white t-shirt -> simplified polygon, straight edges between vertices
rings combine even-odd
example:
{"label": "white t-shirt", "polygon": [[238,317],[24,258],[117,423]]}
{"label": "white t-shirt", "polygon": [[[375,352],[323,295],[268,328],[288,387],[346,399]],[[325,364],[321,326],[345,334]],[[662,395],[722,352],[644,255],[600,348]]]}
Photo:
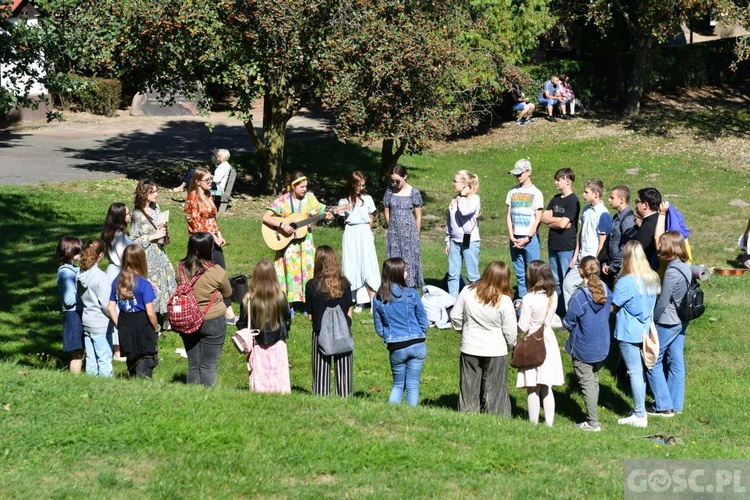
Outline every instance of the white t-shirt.
{"label": "white t-shirt", "polygon": [[537,211],[544,209],[543,196],[541,191],[533,185],[526,188],[520,187],[518,185],[508,192],[506,199],[506,205],[510,207],[511,221],[514,235],[521,236],[525,236],[529,234],[532,225]]}
{"label": "white t-shirt", "polygon": [[[361,195],[356,206],[352,206],[346,214],[346,224],[349,225],[370,224],[370,214],[375,213],[376,209],[373,199],[370,195]],[[351,203],[346,197],[339,200],[338,206],[344,206]]]}
{"label": "white t-shirt", "polygon": [[597,206],[585,205],[581,218],[581,247],[579,251],[579,258],[590,256],[596,257],[599,243],[599,235],[606,235],[610,230],[612,218],[605,206],[601,201]]}

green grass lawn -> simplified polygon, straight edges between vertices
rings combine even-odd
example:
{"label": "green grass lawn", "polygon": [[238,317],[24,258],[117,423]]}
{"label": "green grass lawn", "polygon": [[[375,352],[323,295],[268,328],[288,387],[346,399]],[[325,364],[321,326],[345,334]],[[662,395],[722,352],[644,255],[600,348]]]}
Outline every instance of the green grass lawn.
{"label": "green grass lawn", "polygon": [[[583,401],[573,377],[569,356],[563,353],[567,384],[555,389],[557,412],[554,429],[527,424],[525,391],[511,389],[514,419],[457,413],[459,332],[429,330],[419,409],[387,405],[391,379],[386,350],[366,313],[354,316],[356,396],[347,400],[310,396],[310,321],[295,316],[289,342],[292,396],[249,394],[244,359],[227,343],[220,362],[218,386],[210,390],[185,385],[186,360],[173,353],[182,343],[175,333],[166,333],[160,341],[160,362],[151,381],[126,379],[123,364],[115,364],[117,378],[102,380],[66,373],[55,275],[54,249],[59,236],[70,233],[85,239],[98,236],[107,208],[112,201],[132,202],[134,179],[21,187],[0,186],[1,227],[0,256],[0,449],[3,496],[13,498],[124,497],[362,497],[620,497],[623,492],[624,458],[750,458],[746,342],[746,318],[750,317],[750,277],[712,277],[703,284],[709,311],[688,328],[686,354],[688,372],[685,413],[672,419],[651,418],[647,429],[619,428],[615,420],[631,406],[627,386],[618,385],[608,371],[601,372],[600,418],[605,431],[594,435],[575,430],[572,424],[584,418]],[[687,216],[695,262],[724,268],[736,258],[735,242],[750,216],[750,207],[730,207],[732,200],[750,201],[750,166],[744,146],[731,137],[702,140],[699,134],[649,134],[607,124],[581,121],[504,129],[489,136],[442,145],[420,157],[404,158],[413,184],[421,189],[426,200],[422,250],[427,282],[442,280],[447,264],[443,250],[444,222],[454,170],[466,168],[480,175],[482,266],[495,259],[508,260],[504,196],[515,180],[506,173],[517,159],[530,156],[534,169],[533,179],[548,200],[554,193],[553,175],[556,168],[571,167],[576,173],[575,191],[580,195],[585,178],[601,177],[607,188],[623,182],[634,190],[653,184]],[[378,155],[356,145],[325,140],[292,143],[287,153],[287,165],[309,173],[312,190],[328,204],[338,200],[346,172],[361,168],[377,180]],[[230,274],[249,273],[258,259],[273,257],[260,240],[259,218],[269,199],[241,196],[219,223],[229,244],[225,250]],[[170,257],[175,263],[184,256],[187,237],[177,195],[163,190],[161,204],[172,211]],[[342,230],[336,226],[315,228],[316,243],[340,249]],[[641,437],[656,434],[676,435],[685,445],[667,447]],[[735,129],[748,131],[750,115],[736,112]],[[382,260],[385,234],[378,229],[375,240]],[[180,174],[158,172],[167,187]],[[563,346],[567,334],[558,331],[558,343]]]}

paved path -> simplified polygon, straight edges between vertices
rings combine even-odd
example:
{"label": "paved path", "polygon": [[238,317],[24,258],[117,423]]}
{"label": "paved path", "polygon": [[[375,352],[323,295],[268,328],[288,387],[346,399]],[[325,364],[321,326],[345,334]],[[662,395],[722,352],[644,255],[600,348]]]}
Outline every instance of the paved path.
{"label": "paved path", "polygon": [[[210,117],[131,117],[126,114],[113,118],[72,116],[71,121],[47,124],[40,123],[0,132],[0,184],[34,184],[49,182],[102,179],[135,176],[145,168],[172,166],[183,161],[208,161],[213,148],[228,148],[233,154],[252,150],[253,146],[243,124],[238,120],[230,118],[224,113],[212,113]],[[332,121],[322,114],[303,109],[301,113],[290,121],[287,131],[287,140],[315,137],[331,133]],[[213,131],[206,126],[206,121],[213,125]],[[262,114],[255,114],[258,122]]]}

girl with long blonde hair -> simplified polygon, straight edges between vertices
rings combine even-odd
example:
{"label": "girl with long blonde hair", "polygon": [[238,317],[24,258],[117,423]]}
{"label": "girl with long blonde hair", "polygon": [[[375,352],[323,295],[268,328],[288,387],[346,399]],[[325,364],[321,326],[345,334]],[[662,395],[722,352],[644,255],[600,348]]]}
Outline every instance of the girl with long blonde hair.
{"label": "girl with long blonde hair", "polygon": [[460,170],[454,174],[452,183],[455,193],[448,207],[447,215],[445,252],[448,257],[448,291],[455,299],[459,293],[459,281],[462,263],[465,265],[469,282],[474,284],[479,278],[480,237],[478,227],[478,218],[480,214],[480,198],[477,193],[479,185],[478,176],[467,170]]}
{"label": "girl with long blonde hair", "polygon": [[683,322],[678,313],[678,308],[686,298],[686,294],[693,278],[691,269],[688,264],[689,254],[686,240],[679,231],[667,231],[659,237],[658,257],[666,265],[663,277],[661,292],[654,307],[654,321],[659,340],[659,353],[653,367],[646,373],[654,398],[653,408],[647,408],[647,413],[656,416],[670,417],[683,411],[686,375],[684,354],[685,338],[688,321]]}
{"label": "girl with long blonde hair", "polygon": [[641,245],[637,240],[631,240],[623,247],[623,265],[619,276],[615,284],[611,309],[616,313],[615,337],[627,369],[634,401],[634,408],[630,416],[618,419],[618,424],[639,427],[647,427],[648,421],[645,407],[646,377],[641,354],[644,333],[648,332],[653,319],[653,314],[656,297],[660,290],[660,282],[658,274],[652,269]]}
{"label": "girl with long blonde hair", "polygon": [[257,392],[291,393],[287,347],[285,341],[288,337],[291,320],[290,308],[286,296],[278,281],[273,263],[269,260],[263,259],[257,263],[253,271],[249,289],[244,299],[244,308],[248,316],[248,327],[260,330],[254,341],[255,345],[251,353],[252,370],[249,380],[250,390]]}

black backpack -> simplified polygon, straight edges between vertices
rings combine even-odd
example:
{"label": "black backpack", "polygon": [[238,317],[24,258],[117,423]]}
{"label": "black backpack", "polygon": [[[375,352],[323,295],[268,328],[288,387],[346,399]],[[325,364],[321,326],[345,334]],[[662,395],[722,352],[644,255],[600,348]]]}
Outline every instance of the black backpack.
{"label": "black backpack", "polygon": [[[677,315],[683,323],[691,321],[701,316],[705,311],[704,294],[697,281],[693,276],[688,283],[688,287],[685,295],[679,304],[675,304]],[[688,281],[684,274],[680,273],[685,280]]]}

